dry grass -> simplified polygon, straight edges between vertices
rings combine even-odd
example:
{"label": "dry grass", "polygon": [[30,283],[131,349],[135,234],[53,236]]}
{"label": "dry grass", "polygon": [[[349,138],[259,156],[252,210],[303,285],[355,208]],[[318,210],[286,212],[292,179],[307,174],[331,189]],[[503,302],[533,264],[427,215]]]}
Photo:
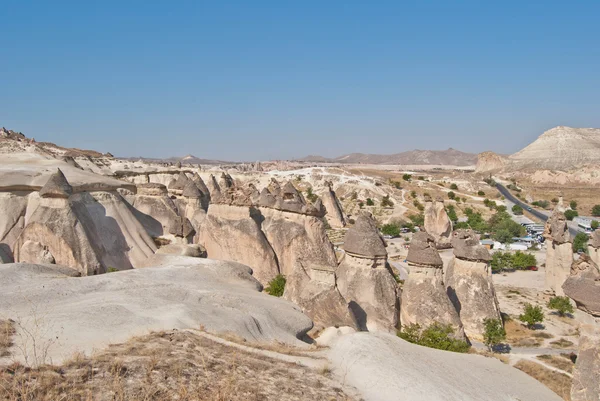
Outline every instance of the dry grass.
{"label": "dry grass", "polygon": [[32,369],[17,365],[0,369],[0,400],[15,401],[51,400],[72,401],[92,400],[97,401],[148,400],[248,401],[257,400],[351,400],[341,388],[321,372],[225,346],[199,335],[188,332],[172,331],[151,334],[133,339],[124,344],[114,345],[103,351],[90,357],[78,353],[61,366],[43,366]]}
{"label": "dry grass", "polygon": [[522,360],[517,363],[514,366],[543,384],[567,401],[571,401],[570,394],[572,379],[565,374],[553,371],[537,363],[525,360]]}
{"label": "dry grass", "polygon": [[561,338],[558,340],[550,342],[551,347],[556,348],[569,348],[575,345],[574,344],[574,343],[570,341],[563,338]]}
{"label": "dry grass", "polygon": [[540,336],[538,331],[531,330],[514,320],[505,321],[506,339],[507,343],[516,347],[538,347],[542,345],[543,341],[543,336]]}
{"label": "dry grass", "polygon": [[574,364],[568,356],[540,355],[536,358],[542,361],[549,365],[566,372],[571,373],[573,369]]}
{"label": "dry grass", "polygon": [[497,359],[506,364],[509,364],[509,356],[505,354],[503,354],[487,351],[489,350],[480,349],[474,348],[476,347],[471,347],[468,352],[470,354],[475,354],[493,358]]}
{"label": "dry grass", "polygon": [[0,357],[5,357],[9,355],[9,349],[13,343],[12,339],[16,332],[15,322],[11,320],[0,320]]}
{"label": "dry grass", "polygon": [[233,333],[217,333],[219,334],[210,333],[212,335],[237,344],[257,349],[275,352],[293,356],[310,356],[314,358],[321,359],[320,357],[310,354],[324,349],[326,348],[315,345],[305,348],[299,348],[290,346],[286,344],[277,342],[269,343],[248,342],[242,337]]}

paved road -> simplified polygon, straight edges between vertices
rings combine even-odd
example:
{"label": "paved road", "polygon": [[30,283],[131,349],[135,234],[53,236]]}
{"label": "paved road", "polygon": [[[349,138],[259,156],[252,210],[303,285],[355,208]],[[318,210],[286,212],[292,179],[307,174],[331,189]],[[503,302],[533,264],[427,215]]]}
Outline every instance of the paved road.
{"label": "paved road", "polygon": [[[507,188],[500,184],[496,182],[496,186],[500,193],[504,196],[510,201],[517,204],[530,213],[541,220],[542,222],[546,222],[549,217],[546,213],[540,211],[533,208],[529,205],[523,202],[514,196],[510,192]],[[573,227],[573,223],[568,223],[570,233],[572,237],[575,237],[579,231],[577,228]],[[527,209],[531,208],[531,210]]]}

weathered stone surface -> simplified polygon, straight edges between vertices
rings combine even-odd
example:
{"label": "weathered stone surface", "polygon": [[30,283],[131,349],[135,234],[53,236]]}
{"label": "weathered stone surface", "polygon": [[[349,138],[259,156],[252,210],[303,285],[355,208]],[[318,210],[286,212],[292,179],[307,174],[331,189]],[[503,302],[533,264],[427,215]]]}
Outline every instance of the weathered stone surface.
{"label": "weathered stone surface", "polygon": [[178,216],[172,220],[169,229],[169,233],[176,237],[180,237],[186,239],[195,234],[195,229],[187,217]]}
{"label": "weathered stone surface", "polygon": [[482,341],[485,330],[483,320],[487,318],[501,320],[500,310],[491,275],[491,269],[487,263],[477,260],[468,260],[457,257],[455,248],[455,257],[450,262],[445,274],[445,283],[448,295],[458,313],[464,328],[465,333],[470,340]]}
{"label": "weathered stone surface", "polygon": [[544,237],[546,238],[547,248],[545,275],[545,283],[546,289],[560,296],[564,295],[562,285],[569,275],[573,259],[572,246],[566,218],[559,205],[557,205],[552,214],[545,224]]}
{"label": "weathered stone surface", "polygon": [[596,325],[583,325],[580,329],[579,350],[574,370],[571,391],[571,401],[578,401],[600,400],[600,330],[598,321]]}
{"label": "weathered stone surface", "polygon": [[428,266],[439,268],[443,268],[443,262],[436,248],[434,238],[426,232],[421,231],[414,234],[410,245],[407,257],[407,262],[412,264]]}
{"label": "weathered stone surface", "polygon": [[235,261],[251,267],[255,278],[265,285],[280,272],[275,254],[265,235],[261,230],[260,221],[260,213],[253,209],[248,207],[215,204],[211,204],[209,208],[199,236],[200,242],[206,249],[209,258],[214,259]]}
{"label": "weathered stone surface", "polygon": [[438,323],[451,325],[454,330],[454,336],[459,339],[465,339],[463,326],[457,311],[447,295],[446,288],[443,281],[442,261],[435,247],[433,237],[424,232],[420,232],[414,235],[408,253],[407,260],[410,267],[410,273],[402,289],[401,304],[401,313],[400,317],[402,326],[407,326],[411,324],[419,324],[423,329],[434,323]]}
{"label": "weathered stone surface", "polygon": [[220,177],[219,182],[219,186],[221,190],[222,191],[228,188],[230,188],[234,186],[234,181],[232,177],[227,173],[223,172]]}
{"label": "weathered stone surface", "polygon": [[156,254],[161,254],[183,256],[201,258],[206,258],[207,254],[206,250],[202,245],[196,244],[169,244],[161,247],[157,250]]}
{"label": "weathered stone surface", "polygon": [[349,229],[346,234],[343,247],[346,252],[351,254],[356,255],[374,258],[387,258],[387,252],[385,242],[379,233],[375,222],[371,214],[367,212],[363,212],[358,217],[354,226]]}
{"label": "weathered stone surface", "polygon": [[452,243],[454,256],[466,260],[488,262],[491,260],[491,256],[487,248],[481,244],[478,236],[470,229],[460,229],[453,232],[452,237]]}
{"label": "weathered stone surface", "polygon": [[322,203],[318,201],[314,205],[306,202],[302,195],[293,185],[289,180],[281,189],[276,180],[272,180],[268,187],[262,190],[259,200],[259,206],[263,208],[270,208],[287,212],[323,217],[325,213]]}
{"label": "weathered stone surface", "polygon": [[13,263],[14,259],[12,255],[12,251],[8,245],[0,243],[0,264],[9,263]]}
{"label": "weathered stone surface", "polygon": [[166,186],[162,184],[158,183],[142,183],[136,185],[137,191],[137,196],[167,196],[168,192]]}
{"label": "weathered stone surface", "polygon": [[445,210],[443,201],[427,201],[425,205],[424,216],[424,225],[425,231],[434,237],[436,244],[439,248],[446,248],[450,246],[451,235],[452,231],[452,224]]}
{"label": "weathered stone surface", "polygon": [[564,293],[570,298],[574,300],[578,308],[593,316],[600,317],[600,268],[587,255],[580,255],[579,260],[573,262],[570,274],[562,286]]}
{"label": "weathered stone surface", "polygon": [[195,199],[199,199],[203,196],[201,192],[197,186],[196,183],[190,180],[186,185],[183,190],[182,195],[184,197]]}
{"label": "weathered stone surface", "polygon": [[185,173],[181,172],[178,177],[175,181],[170,183],[168,187],[168,190],[173,192],[173,193],[181,195],[183,191],[187,184],[191,181],[187,176]]}
{"label": "weathered stone surface", "polygon": [[135,198],[133,205],[135,209],[133,210],[135,215],[142,224],[147,232],[153,237],[157,237],[168,236],[171,227],[176,227],[179,217],[178,209],[174,202],[165,194],[159,196],[139,194]]}
{"label": "weathered stone surface", "polygon": [[53,256],[50,252],[47,247],[38,242],[28,240],[25,241],[20,250],[20,259],[29,262],[27,263],[44,264],[54,264],[55,260]]}
{"label": "weathered stone surface", "polygon": [[210,193],[211,201],[212,202],[214,203],[218,201],[221,195],[221,189],[215,177],[211,174],[208,181],[207,186]]}
{"label": "weathered stone surface", "polygon": [[39,190],[39,195],[44,198],[67,198],[73,193],[73,189],[60,169],[56,169],[58,170],[53,174],[50,177],[44,186]]}
{"label": "weathered stone surface", "polygon": [[327,190],[322,194],[321,199],[326,211],[326,215],[325,216],[327,220],[329,225],[333,228],[341,228],[345,227],[347,223],[345,214],[341,205],[334,190],[331,182],[326,182]]}

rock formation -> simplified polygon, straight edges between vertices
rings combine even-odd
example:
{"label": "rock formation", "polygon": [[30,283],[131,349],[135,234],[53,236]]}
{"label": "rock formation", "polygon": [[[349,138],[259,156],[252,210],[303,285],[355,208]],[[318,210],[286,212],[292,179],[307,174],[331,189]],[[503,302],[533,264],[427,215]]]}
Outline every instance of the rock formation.
{"label": "rock formation", "polygon": [[182,195],[183,191],[187,184],[191,181],[187,176],[185,173],[181,172],[176,180],[171,181],[168,186],[168,190],[174,194],[177,195]]}
{"label": "rock formation", "polygon": [[592,260],[596,265],[600,266],[600,230],[597,229],[592,233],[588,242],[588,251],[589,255]]}
{"label": "rock formation", "polygon": [[589,315],[587,320],[580,327],[579,351],[574,371],[571,392],[571,400],[575,401],[600,400],[600,284],[600,270],[597,264],[589,257],[581,254],[579,260],[573,262],[570,275],[564,283],[562,287],[566,295],[575,301],[577,308]]}
{"label": "rock formation", "polygon": [[573,259],[573,255],[571,241],[566,218],[564,214],[557,205],[551,216],[547,221],[545,226],[544,235],[546,239],[547,247],[545,274],[545,285],[547,290],[557,295],[564,295],[562,285],[569,275]]}
{"label": "rock formation", "polygon": [[221,189],[215,177],[211,174],[208,181],[207,186],[208,189],[210,194],[211,202],[218,202],[219,199],[221,195]]}
{"label": "rock formation", "polygon": [[337,271],[337,285],[341,294],[350,305],[359,327],[364,330],[375,331],[395,331],[398,324],[399,312],[398,286],[387,264],[387,255],[386,246],[378,231],[374,220],[369,213],[363,213],[357,219],[355,225],[350,228],[346,235],[344,244],[345,256]]}
{"label": "rock formation", "polygon": [[454,257],[450,262],[445,275],[445,282],[448,295],[455,307],[463,324],[465,333],[471,340],[475,339],[479,341],[483,340],[484,329],[483,320],[486,318],[502,320],[492,279],[491,270],[488,264],[491,259],[489,252],[484,246],[480,245],[478,236],[471,230],[458,230],[453,233],[452,243],[454,250]]}
{"label": "rock formation", "polygon": [[66,199],[73,193],[73,189],[60,169],[59,168],[50,178],[45,185],[41,188],[39,192],[39,196],[43,198],[62,198]]}
{"label": "rock formation", "polygon": [[150,183],[146,184],[137,184],[137,194],[133,203],[136,215],[148,233],[153,237],[162,237],[175,240],[175,238],[169,238],[171,231],[177,231],[176,228],[181,225],[180,218],[176,204],[168,195],[167,189],[164,185],[155,183]]}
{"label": "rock formation", "polygon": [[480,153],[477,157],[476,172],[479,173],[487,173],[500,170],[504,167],[506,163],[506,159],[502,156],[490,151]]}
{"label": "rock formation", "polygon": [[321,196],[322,201],[326,211],[326,215],[325,216],[329,225],[333,228],[341,228],[345,227],[347,223],[345,213],[344,215],[343,209],[337,197],[335,192],[332,187],[332,182],[326,182],[327,189],[325,191]]}
{"label": "rock formation", "polygon": [[437,201],[427,200],[425,204],[424,217],[424,228],[434,239],[438,248],[446,248],[450,247],[452,228],[452,223],[448,217],[442,200],[438,199]]}
{"label": "rock formation", "polygon": [[401,313],[400,317],[402,326],[407,326],[411,324],[419,324],[423,329],[434,323],[447,324],[453,328],[455,337],[459,339],[465,339],[464,330],[459,316],[448,296],[443,281],[443,263],[436,249],[434,237],[422,231],[414,235],[406,258],[411,270],[402,290],[401,303]]}

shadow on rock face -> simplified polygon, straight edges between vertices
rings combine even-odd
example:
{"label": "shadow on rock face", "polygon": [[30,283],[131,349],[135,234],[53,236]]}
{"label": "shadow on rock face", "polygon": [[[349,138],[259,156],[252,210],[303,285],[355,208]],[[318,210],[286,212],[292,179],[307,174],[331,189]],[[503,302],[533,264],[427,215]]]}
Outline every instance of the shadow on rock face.
{"label": "shadow on rock face", "polygon": [[368,331],[367,326],[367,314],[364,310],[359,304],[354,301],[350,301],[348,305],[356,323],[356,325],[359,331]]}

